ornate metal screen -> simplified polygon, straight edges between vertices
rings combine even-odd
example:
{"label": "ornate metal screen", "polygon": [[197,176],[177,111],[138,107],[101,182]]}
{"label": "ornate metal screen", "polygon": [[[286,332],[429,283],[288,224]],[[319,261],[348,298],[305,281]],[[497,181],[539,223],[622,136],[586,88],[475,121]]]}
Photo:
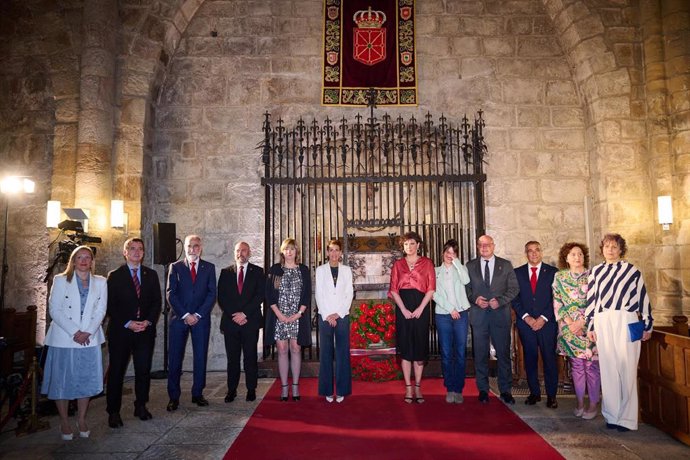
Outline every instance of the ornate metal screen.
{"label": "ornate metal screen", "polygon": [[440,264],[441,249],[446,239],[452,236],[459,241],[463,262],[473,256],[476,237],[484,232],[484,211],[483,190],[486,177],[483,171],[483,159],[487,152],[483,135],[484,121],[480,110],[471,121],[466,116],[456,125],[442,115],[436,120],[429,113],[421,119],[384,116],[376,118],[372,107],[367,119],[358,114],[351,123],[346,119],[305,122],[301,117],[294,126],[288,126],[280,119],[273,121],[266,112],[263,126],[262,159],[265,169],[262,183],[265,187],[265,267],[271,266],[285,237],[294,237],[300,246],[303,263],[312,269],[325,261],[325,246],[330,238],[342,238],[347,258],[348,238],[363,230],[393,237],[410,230],[417,230],[425,241],[425,255]]}

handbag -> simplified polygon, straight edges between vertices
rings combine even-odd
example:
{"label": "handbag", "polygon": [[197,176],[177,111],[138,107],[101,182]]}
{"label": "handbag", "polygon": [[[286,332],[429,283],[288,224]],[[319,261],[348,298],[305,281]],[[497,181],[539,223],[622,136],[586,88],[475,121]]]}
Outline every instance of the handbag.
{"label": "handbag", "polygon": [[631,343],[642,339],[643,334],[645,326],[644,320],[639,320],[639,321],[628,324],[629,334]]}

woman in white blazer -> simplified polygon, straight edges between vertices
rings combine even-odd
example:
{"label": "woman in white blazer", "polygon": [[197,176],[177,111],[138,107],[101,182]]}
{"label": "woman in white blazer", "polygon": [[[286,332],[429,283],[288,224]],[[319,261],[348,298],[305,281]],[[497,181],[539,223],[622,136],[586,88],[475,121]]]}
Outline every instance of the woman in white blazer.
{"label": "woman in white blazer", "polygon": [[435,320],[441,353],[444,384],[447,390],[446,403],[462,403],[464,399],[462,393],[465,382],[465,355],[468,330],[468,321],[470,304],[464,286],[470,282],[468,271],[461,263],[458,258],[459,248],[456,240],[452,239],[446,242],[443,249],[443,264],[435,268],[436,274],[436,290],[433,297],[435,304]]}
{"label": "woman in white blazer", "polygon": [[[327,248],[329,262],[320,266],[316,270],[315,298],[320,316],[319,331],[320,343],[320,362],[318,394],[325,397],[328,402],[335,400],[339,403],[343,401],[345,396],[351,395],[351,377],[349,335],[350,331],[349,318],[350,307],[354,296],[352,273],[351,268],[339,262],[342,256],[342,248],[340,242],[334,239],[329,241]],[[334,375],[333,362],[335,358],[335,394],[334,391]]]}
{"label": "woman in white blazer", "polygon": [[48,348],[41,391],[56,403],[60,417],[60,431],[63,440],[73,440],[73,430],[68,419],[68,400],[77,399],[78,413],[78,429],[80,437],[87,438],[90,434],[85,420],[90,398],[103,391],[103,372],[101,346],[105,339],[101,324],[105,316],[107,305],[107,286],[105,277],[92,274],[94,255],[88,246],[79,246],[72,252],[66,270],[54,278],[49,298],[49,312],[52,320],[44,341]]}

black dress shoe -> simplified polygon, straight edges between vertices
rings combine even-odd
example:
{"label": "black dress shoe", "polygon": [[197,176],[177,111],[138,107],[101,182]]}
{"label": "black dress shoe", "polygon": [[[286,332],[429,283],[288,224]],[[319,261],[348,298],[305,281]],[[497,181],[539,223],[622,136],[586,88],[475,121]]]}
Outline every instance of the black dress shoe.
{"label": "black dress shoe", "polygon": [[618,425],[609,423],[607,421],[606,426],[606,428],[609,429],[617,429],[618,427]]}
{"label": "black dress shoe", "polygon": [[246,401],[255,401],[256,399],[256,394],[255,390],[248,390],[247,393],[246,397]]}
{"label": "black dress shoe", "polygon": [[237,392],[235,391],[231,391],[233,392],[228,392],[225,397],[224,400],[225,403],[230,403],[234,401],[237,395]]}
{"label": "black dress shoe", "polygon": [[538,402],[541,401],[541,397],[540,395],[530,394],[525,401],[525,404],[528,405],[534,405]]}
{"label": "black dress shoe", "polygon": [[478,398],[480,403],[488,403],[489,401],[489,397],[487,392],[485,391],[481,391],[479,392],[479,396]]}
{"label": "black dress shoe", "polygon": [[200,407],[204,407],[209,405],[209,402],[203,396],[192,397],[192,403],[195,404]]}
{"label": "black dress shoe", "polygon": [[168,404],[167,405],[166,409],[169,413],[170,412],[177,410],[179,406],[179,400],[170,399]]}
{"label": "black dress shoe", "polygon": [[114,414],[109,414],[108,423],[109,427],[114,428],[118,428],[123,426],[123,423],[121,417],[119,413],[112,413]]}
{"label": "black dress shoe", "polygon": [[620,432],[626,432],[630,431],[630,429],[626,427],[618,425],[616,429]]}
{"label": "black dress shoe", "polygon": [[142,406],[136,406],[134,412],[134,416],[139,418],[140,420],[144,421],[152,419],[152,415],[143,404]]}
{"label": "black dress shoe", "polygon": [[500,394],[500,398],[502,399],[504,403],[512,405],[513,404],[515,404],[515,400],[512,395],[511,393],[505,392]]}
{"label": "black dress shoe", "polygon": [[555,396],[551,397],[550,395],[548,398],[547,396],[547,400],[546,404],[547,408],[555,409],[558,408],[558,403]]}

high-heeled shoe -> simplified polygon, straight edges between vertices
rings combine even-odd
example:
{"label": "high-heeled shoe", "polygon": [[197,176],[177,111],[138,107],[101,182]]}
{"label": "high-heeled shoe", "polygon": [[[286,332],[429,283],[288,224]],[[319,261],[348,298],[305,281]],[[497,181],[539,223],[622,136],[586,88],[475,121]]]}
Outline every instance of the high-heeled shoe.
{"label": "high-heeled shoe", "polygon": [[412,385],[405,385],[406,389],[406,393],[404,398],[404,402],[409,404],[414,402],[416,400],[411,396],[407,396],[409,390],[410,394],[411,392],[410,388],[411,390]]}
{"label": "high-heeled shoe", "polygon": [[292,397],[293,401],[298,401],[300,400],[299,389],[298,384],[293,383],[292,386]]}
{"label": "high-heeled shoe", "polygon": [[288,401],[288,392],[287,388],[290,386],[287,384],[283,385],[281,385],[281,392],[280,401]]}
{"label": "high-heeled shoe", "polygon": [[416,383],[415,386],[415,396],[416,402],[420,404],[425,402],[425,400],[422,394],[421,395],[421,391],[420,387],[421,383]]}

